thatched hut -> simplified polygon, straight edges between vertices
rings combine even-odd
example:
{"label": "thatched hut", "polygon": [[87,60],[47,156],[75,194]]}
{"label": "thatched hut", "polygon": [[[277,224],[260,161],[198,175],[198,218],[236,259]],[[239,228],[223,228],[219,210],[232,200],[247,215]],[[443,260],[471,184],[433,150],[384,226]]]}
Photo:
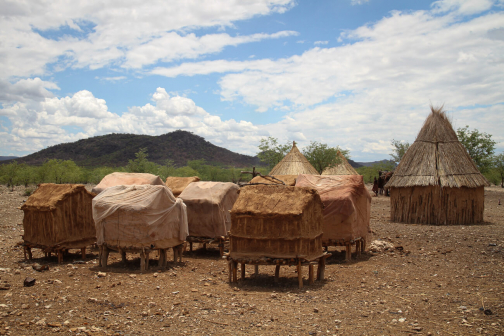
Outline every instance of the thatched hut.
{"label": "thatched hut", "polygon": [[49,183],[39,185],[35,191],[21,207],[24,212],[23,224],[24,232],[23,238],[25,249],[31,260],[31,248],[42,248],[48,255],[52,252],[58,253],[58,261],[61,262],[65,251],[69,249],[81,249],[83,258],[85,258],[85,247],[96,242],[96,233],[92,213],[92,200],[95,195],[87,191],[84,185],[76,184],[55,184]]}
{"label": "thatched hut", "polygon": [[152,174],[146,173],[133,173],[115,172],[105,176],[92,190],[93,193],[97,194],[101,193],[104,189],[115,186],[122,185],[165,185],[165,184],[160,177]]}
{"label": "thatched hut", "polygon": [[479,223],[483,221],[484,203],[484,187],[489,185],[472,160],[464,146],[460,143],[450,122],[441,108],[436,109],[431,107],[431,113],[426,120],[415,141],[405,154],[385,188],[390,188],[391,206],[391,220],[397,222],[431,224],[442,225]]}
{"label": "thatched hut", "polygon": [[311,174],[318,175],[318,172],[310,163],[298,149],[295,142],[293,142],[293,146],[290,152],[270,171],[269,175],[288,175]]}
{"label": "thatched hut", "polygon": [[286,184],[284,185],[290,186],[294,186],[296,182],[298,175],[276,175],[272,177],[270,176],[257,176],[253,178],[250,182],[250,184],[258,183],[265,184],[273,184],[271,185],[283,184],[279,181],[281,181]]}
{"label": "thatched hut", "polygon": [[359,175],[299,175],[296,183],[296,187],[308,187],[317,190],[324,205],[323,214],[323,235],[322,242],[324,246],[346,246],[346,259],[349,260],[351,256],[351,246],[355,244],[357,253],[364,251],[370,231],[370,217],[371,197],[363,181],[363,176]]}
{"label": "thatched hut", "polygon": [[340,151],[337,151],[337,156],[340,162],[339,164],[325,168],[321,175],[359,175],[357,171],[351,166],[345,157],[344,157]]}
{"label": "thatched hut", "polygon": [[189,234],[186,239],[190,244],[191,251],[193,242],[207,244],[218,243],[222,255],[224,251],[224,243],[231,227],[231,218],[229,212],[238,198],[239,186],[233,183],[215,182],[193,182],[180,194],[179,198],[183,200],[187,207],[187,211]]}
{"label": "thatched hut", "polygon": [[198,176],[188,177],[173,177],[169,176],[171,177],[167,177],[165,184],[171,189],[174,196],[178,197],[190,183],[200,181],[200,178]]}
{"label": "thatched hut", "polygon": [[158,250],[160,254],[159,264],[163,266],[166,262],[166,250],[173,247],[176,260],[178,250],[174,248],[182,245],[188,234],[186,207],[181,198],[175,198],[168,187],[161,185],[135,185],[127,186],[122,185],[107,188],[93,199],[93,216],[96,227],[97,243],[100,247],[100,266],[106,267],[109,250],[115,250],[120,252],[125,262],[125,252],[141,253],[141,270],[148,269],[149,253],[154,250]]}

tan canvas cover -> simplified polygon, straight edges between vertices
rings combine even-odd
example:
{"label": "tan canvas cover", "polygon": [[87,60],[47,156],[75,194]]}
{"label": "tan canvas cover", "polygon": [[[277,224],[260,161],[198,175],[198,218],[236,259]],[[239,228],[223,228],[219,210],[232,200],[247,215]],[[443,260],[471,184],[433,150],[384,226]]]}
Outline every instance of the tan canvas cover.
{"label": "tan canvas cover", "polygon": [[231,210],[238,197],[238,192],[240,188],[234,183],[212,182],[193,182],[178,196],[183,200],[187,207],[187,211],[189,230],[189,236],[214,238],[221,236],[226,236],[231,227],[231,220],[229,211]]}
{"label": "tan canvas cover", "polygon": [[178,197],[187,186],[191,183],[200,181],[200,179],[197,175],[192,177],[167,177],[166,182],[166,186],[168,186],[172,191],[175,197]]}
{"label": "tan canvas cover", "polygon": [[23,238],[26,243],[46,247],[50,249],[71,248],[82,248],[96,241],[96,235],[92,213],[92,201],[94,194],[88,192],[84,185],[74,184],[40,184],[35,191],[21,207],[24,212],[23,224],[24,232]]}
{"label": "tan canvas cover", "polygon": [[99,194],[105,189],[109,187],[121,185],[165,185],[165,184],[160,177],[152,174],[144,173],[131,173],[115,172],[105,176],[99,184],[95,186],[92,190],[93,193]]}
{"label": "tan canvas cover", "polygon": [[130,247],[137,248],[146,247],[163,249],[181,244],[186,238],[188,232],[186,206],[181,199],[175,198],[168,187],[159,185],[138,185],[126,186],[122,185],[108,188],[93,199],[93,217],[95,222],[98,246],[104,244],[114,247]]}
{"label": "tan canvas cover", "polygon": [[359,237],[366,239],[369,234],[370,228],[370,215],[371,197],[364,184],[362,175],[307,175],[303,174],[298,177],[295,187],[308,187],[316,189],[320,195],[324,205],[323,216],[324,214],[323,229],[323,241],[334,240],[341,240],[350,241]]}
{"label": "tan canvas cover", "polygon": [[277,179],[281,180],[288,186],[295,186],[297,175],[275,175],[276,180],[268,176],[263,177],[259,176],[254,177],[250,182],[250,183],[254,183],[275,184],[281,184]]}

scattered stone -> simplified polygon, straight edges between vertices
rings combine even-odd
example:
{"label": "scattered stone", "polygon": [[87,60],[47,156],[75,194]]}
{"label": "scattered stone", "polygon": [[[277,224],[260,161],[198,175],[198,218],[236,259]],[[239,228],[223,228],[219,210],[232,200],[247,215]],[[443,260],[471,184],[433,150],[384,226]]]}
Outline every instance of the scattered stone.
{"label": "scattered stone", "polygon": [[15,269],[14,274],[20,274],[21,273],[20,270],[16,270]]}
{"label": "scattered stone", "polygon": [[28,278],[25,278],[24,283],[24,287],[30,287],[35,285],[36,281],[36,279],[30,277],[26,277]]}
{"label": "scattered stone", "polygon": [[49,323],[48,321],[47,326],[55,328],[62,327],[62,324],[60,323],[56,323],[58,322],[54,323]]}
{"label": "scattered stone", "polygon": [[32,265],[32,268],[36,271],[41,272],[46,270],[50,270],[49,269],[48,265],[45,265],[36,264]]}
{"label": "scattered stone", "polygon": [[28,309],[31,307],[27,304],[22,304],[21,307],[21,309]]}
{"label": "scattered stone", "polygon": [[130,274],[129,277],[132,278],[136,278],[137,277],[136,274]]}
{"label": "scattered stone", "polygon": [[318,308],[314,308],[313,310],[315,313],[319,313],[319,309]]}
{"label": "scattered stone", "polygon": [[45,325],[46,323],[46,318],[43,318],[41,319],[34,324],[41,326],[39,325]]}
{"label": "scattered stone", "polygon": [[1,281],[3,282],[0,282],[0,290],[9,290],[11,286],[10,284],[5,281]]}
{"label": "scattered stone", "polygon": [[416,326],[412,328],[414,330],[419,332],[424,328],[417,326]]}
{"label": "scattered stone", "polygon": [[97,275],[99,277],[106,277],[107,274],[104,272],[98,272]]}
{"label": "scattered stone", "polygon": [[99,302],[98,301],[98,299],[94,298],[88,298],[88,302],[95,303]]}
{"label": "scattered stone", "polygon": [[369,250],[372,252],[378,253],[381,252],[394,249],[394,245],[391,243],[386,241],[380,240],[374,240],[370,245]]}

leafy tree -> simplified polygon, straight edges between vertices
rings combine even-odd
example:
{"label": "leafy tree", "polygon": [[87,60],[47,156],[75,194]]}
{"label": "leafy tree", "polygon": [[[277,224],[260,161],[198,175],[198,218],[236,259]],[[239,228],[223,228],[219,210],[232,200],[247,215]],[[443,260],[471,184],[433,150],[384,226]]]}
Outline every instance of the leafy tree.
{"label": "leafy tree", "polygon": [[321,174],[325,168],[337,165],[341,163],[341,159],[338,157],[337,152],[340,151],[345,158],[349,159],[349,150],[342,150],[339,146],[335,147],[330,147],[326,144],[320,143],[315,141],[311,141],[309,146],[303,149],[303,154],[316,170]]}
{"label": "leafy tree", "polygon": [[393,147],[393,151],[394,152],[389,155],[391,156],[393,161],[397,164],[399,164],[399,163],[406,152],[409,148],[410,147],[410,143],[408,142],[404,142],[392,139],[391,143]]}
{"label": "leafy tree", "polygon": [[457,129],[457,135],[459,140],[465,147],[481,173],[485,173],[491,168],[496,142],[490,138],[493,136],[484,132],[480,132],[476,129],[471,131],[467,125],[465,127]]}
{"label": "leafy tree", "polygon": [[174,161],[169,159],[165,161],[165,165],[161,166],[159,166],[158,173],[159,176],[165,181],[167,177],[172,176],[174,176],[174,174],[176,170],[176,168],[174,164]]}
{"label": "leafy tree", "polygon": [[43,171],[46,179],[40,182],[52,182],[60,184],[65,183],[73,183],[78,182],[81,173],[81,169],[77,166],[73,160],[68,160],[52,159],[45,162],[42,167],[42,171]]}
{"label": "leafy tree", "polygon": [[361,175],[362,175],[365,183],[373,183],[374,179],[374,177],[378,177],[379,175],[378,171],[390,171],[394,170],[394,164],[391,162],[382,162],[366,167],[367,166],[356,168],[356,171]]}
{"label": "leafy tree", "polygon": [[291,144],[289,143],[282,145],[279,144],[277,138],[269,137],[265,139],[264,138],[260,140],[259,151],[257,155],[261,162],[263,162],[267,164],[270,170],[284,158],[291,148]]}
{"label": "leafy tree", "polygon": [[501,181],[501,187],[504,188],[504,153],[502,153],[500,154],[495,156],[494,159],[494,170],[499,174]]}
{"label": "leafy tree", "polygon": [[7,187],[11,187],[11,191],[15,190],[14,189],[14,186],[18,183],[18,179],[17,175],[19,167],[19,165],[16,161],[10,162],[12,163],[2,165],[1,168],[0,178],[2,182],[2,183],[6,184]]}
{"label": "leafy tree", "polygon": [[35,172],[35,168],[31,166],[29,166],[25,163],[21,163],[23,164],[19,164],[17,175],[18,182],[24,184],[25,188],[26,186],[27,188],[30,183],[34,183],[36,178]]}
{"label": "leafy tree", "polygon": [[129,160],[125,168],[127,172],[138,173],[146,173],[157,174],[159,167],[156,163],[150,162],[147,158],[148,156],[146,147],[139,150],[135,155],[137,159]]}

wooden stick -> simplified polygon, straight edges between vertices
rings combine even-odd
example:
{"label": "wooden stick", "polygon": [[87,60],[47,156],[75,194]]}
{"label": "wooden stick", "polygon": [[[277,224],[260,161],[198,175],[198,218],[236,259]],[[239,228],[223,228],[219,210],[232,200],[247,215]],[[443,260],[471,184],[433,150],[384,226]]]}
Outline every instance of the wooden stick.
{"label": "wooden stick", "polygon": [[274,280],[275,282],[279,282],[280,267],[281,266],[277,264],[275,268],[275,275]]}
{"label": "wooden stick", "polygon": [[312,285],[313,285],[314,281],[314,275],[313,268],[313,264],[310,263],[309,266],[309,284]]}
{"label": "wooden stick", "polygon": [[241,280],[244,280],[245,278],[245,265],[246,265],[245,263],[241,263]]}
{"label": "wooden stick", "polygon": [[121,249],[119,250],[121,257],[122,263],[126,264],[127,262],[126,253],[127,252]]}
{"label": "wooden stick", "polygon": [[232,261],[233,278],[233,282],[237,283],[237,263],[236,261]]}
{"label": "wooden stick", "polygon": [[351,246],[350,244],[346,244],[346,256],[345,261],[347,262],[351,261]]}
{"label": "wooden stick", "polygon": [[166,253],[166,249],[159,249],[159,255],[158,266],[163,267],[165,267],[167,262]]}
{"label": "wooden stick", "polygon": [[301,259],[298,259],[297,272],[298,270],[298,280],[300,290],[302,287],[303,289],[303,281],[302,274]]}
{"label": "wooden stick", "polygon": [[259,273],[259,265],[254,265],[254,276],[255,276],[257,277]]}
{"label": "wooden stick", "polygon": [[31,260],[32,260],[32,252],[30,247],[29,246],[27,247],[28,259]]}
{"label": "wooden stick", "polygon": [[86,247],[83,247],[81,250],[82,260],[86,260]]}

